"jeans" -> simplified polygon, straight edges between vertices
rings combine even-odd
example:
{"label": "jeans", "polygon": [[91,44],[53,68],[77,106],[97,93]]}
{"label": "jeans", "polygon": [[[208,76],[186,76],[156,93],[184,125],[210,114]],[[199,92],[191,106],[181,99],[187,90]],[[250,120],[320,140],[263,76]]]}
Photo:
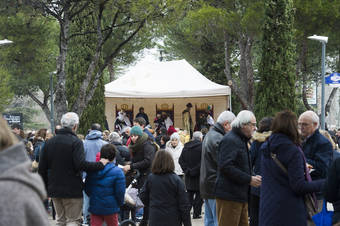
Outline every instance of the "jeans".
{"label": "jeans", "polygon": [[85,192],[83,190],[83,223],[85,224],[89,224],[88,220],[89,216],[89,211],[88,213],[89,205],[89,198]]}
{"label": "jeans", "polygon": [[216,200],[214,199],[204,199],[205,208],[204,221],[204,225],[207,226],[218,226],[217,216],[216,211]]}

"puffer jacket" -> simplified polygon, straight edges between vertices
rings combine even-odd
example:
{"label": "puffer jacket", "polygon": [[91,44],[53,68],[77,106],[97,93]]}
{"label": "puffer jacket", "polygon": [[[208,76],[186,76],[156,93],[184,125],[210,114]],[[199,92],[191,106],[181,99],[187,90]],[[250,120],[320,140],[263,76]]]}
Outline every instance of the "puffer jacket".
{"label": "puffer jacket", "polygon": [[211,127],[209,131],[206,135],[203,141],[202,148],[201,164],[200,173],[200,193],[202,198],[207,199],[215,199],[215,186],[217,175],[217,157],[218,149],[220,142],[225,134],[225,131],[222,125],[216,122],[213,127]]}
{"label": "puffer jacket", "polygon": [[103,170],[96,172],[88,173],[86,180],[85,189],[86,194],[90,197],[90,201],[89,212],[96,215],[108,215],[116,213],[120,211],[119,207],[123,205],[124,201],[125,189],[125,177],[123,171],[112,163],[108,163]]}

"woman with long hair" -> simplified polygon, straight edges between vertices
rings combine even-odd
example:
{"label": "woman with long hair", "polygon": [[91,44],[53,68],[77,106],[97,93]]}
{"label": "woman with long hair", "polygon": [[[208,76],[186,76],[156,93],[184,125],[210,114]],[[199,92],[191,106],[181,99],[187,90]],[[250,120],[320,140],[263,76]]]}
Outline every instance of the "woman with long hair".
{"label": "woman with long hair", "polygon": [[311,181],[304,154],[300,146],[300,138],[298,128],[297,118],[294,112],[287,110],[276,114],[271,127],[272,134],[265,143],[261,146],[260,150],[263,154],[261,165],[262,182],[260,194],[260,210],[259,225],[264,226],[282,225],[283,226],[306,226],[308,217],[304,198],[306,194],[316,192],[321,190],[324,182],[324,180]]}
{"label": "woman with long hair", "polygon": [[151,169],[152,173],[148,177],[140,195],[142,200],[145,205],[149,206],[149,226],[191,226],[190,210],[191,208],[183,181],[179,176],[174,173],[175,165],[172,157],[168,151],[161,150],[156,153]]}

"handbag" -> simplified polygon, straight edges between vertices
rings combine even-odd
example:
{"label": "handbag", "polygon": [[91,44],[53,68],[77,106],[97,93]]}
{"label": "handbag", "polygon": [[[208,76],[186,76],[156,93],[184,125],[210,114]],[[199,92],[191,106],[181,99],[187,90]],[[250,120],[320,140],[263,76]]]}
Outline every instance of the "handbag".
{"label": "handbag", "polygon": [[325,199],[323,202],[323,207],[321,212],[316,214],[312,218],[316,226],[332,226],[332,217],[334,212],[332,211],[328,211],[327,208],[327,203]]}
{"label": "handbag", "polygon": [[[309,193],[305,195],[304,196],[304,200],[309,220],[310,219],[316,214],[317,214],[317,206],[315,197],[314,193]],[[285,174],[288,175],[288,171],[287,170],[279,160],[277,159],[276,154],[271,153],[271,156],[274,161]]]}

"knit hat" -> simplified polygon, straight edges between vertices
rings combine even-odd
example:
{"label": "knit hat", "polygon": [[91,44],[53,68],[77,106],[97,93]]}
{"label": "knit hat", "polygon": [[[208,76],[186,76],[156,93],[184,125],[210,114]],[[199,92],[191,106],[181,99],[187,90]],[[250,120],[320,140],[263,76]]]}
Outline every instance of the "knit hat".
{"label": "knit hat", "polygon": [[133,135],[142,136],[143,134],[143,133],[142,129],[138,126],[133,126],[130,131],[130,136]]}

